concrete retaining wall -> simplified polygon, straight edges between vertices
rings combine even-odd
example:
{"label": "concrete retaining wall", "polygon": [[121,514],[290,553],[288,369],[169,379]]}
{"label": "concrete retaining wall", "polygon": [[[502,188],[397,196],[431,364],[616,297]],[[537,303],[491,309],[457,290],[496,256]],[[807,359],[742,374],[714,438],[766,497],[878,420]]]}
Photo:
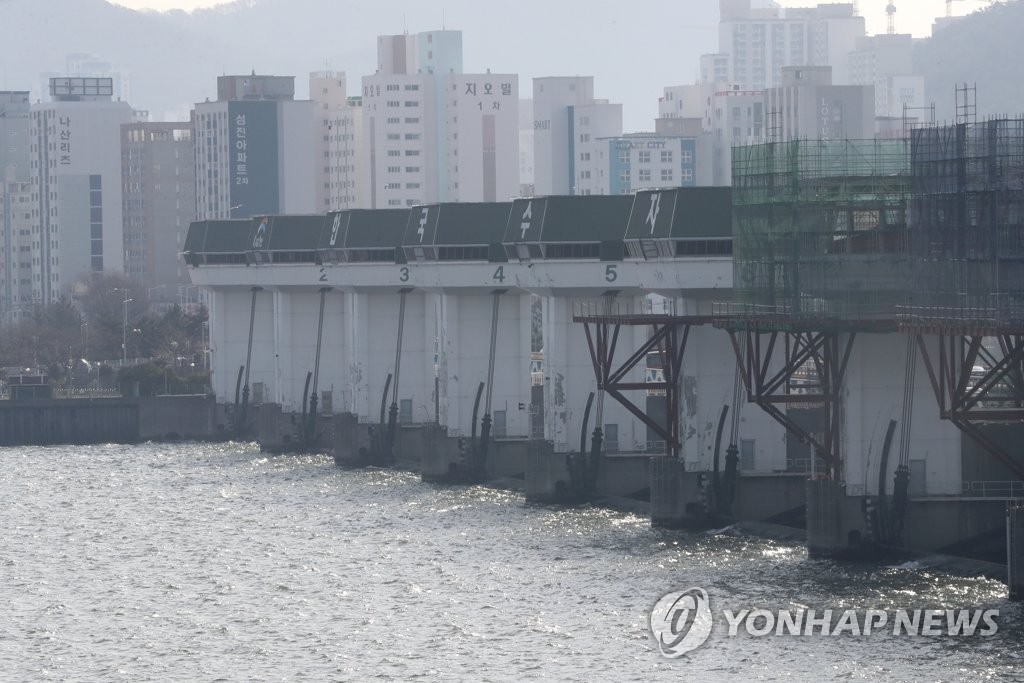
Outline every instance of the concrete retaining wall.
{"label": "concrete retaining wall", "polygon": [[180,439],[208,439],[217,437],[217,407],[213,396],[198,395],[194,396],[162,396],[139,399],[139,435],[142,440]]}
{"label": "concrete retaining wall", "polygon": [[11,402],[6,400],[0,407],[0,446],[102,443],[106,442],[129,443],[139,441],[139,405],[135,402],[122,399],[56,399]]}

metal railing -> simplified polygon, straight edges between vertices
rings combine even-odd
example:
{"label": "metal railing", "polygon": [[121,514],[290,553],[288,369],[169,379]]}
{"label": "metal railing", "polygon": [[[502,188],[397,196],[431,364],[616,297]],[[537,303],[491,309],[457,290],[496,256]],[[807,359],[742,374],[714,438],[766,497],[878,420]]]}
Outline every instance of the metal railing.
{"label": "metal railing", "polygon": [[962,483],[962,489],[961,496],[967,497],[994,498],[1024,498],[1024,481],[971,481]]}

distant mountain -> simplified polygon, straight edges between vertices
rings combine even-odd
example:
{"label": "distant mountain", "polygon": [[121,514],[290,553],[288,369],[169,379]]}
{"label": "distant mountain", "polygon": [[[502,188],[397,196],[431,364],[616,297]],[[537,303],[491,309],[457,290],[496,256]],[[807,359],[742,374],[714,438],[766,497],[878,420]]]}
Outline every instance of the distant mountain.
{"label": "distant mountain", "polygon": [[531,97],[533,76],[595,75],[595,96],[625,104],[626,129],[652,129],[663,86],[696,81],[700,54],[716,50],[718,0],[690,0],[668,3],[663,0],[635,0],[625,5],[619,0],[521,0],[503,5],[475,0],[446,0],[442,3],[415,0],[244,0],[197,12],[138,12],[108,4],[105,0],[0,0],[0,88],[29,90],[37,85],[39,72],[64,72],[66,53],[90,52],[131,72],[132,105],[158,115],[175,107],[214,97],[216,75],[251,72],[296,76],[297,92],[304,96],[308,72],[327,68],[346,71],[350,95],[359,93],[361,77],[376,70],[376,35],[450,28],[463,31],[465,70],[519,73],[521,97]]}
{"label": "distant mountain", "polygon": [[1014,0],[997,4],[963,18],[938,31],[932,38],[919,44],[915,53],[916,71],[925,77],[927,97],[935,102],[939,121],[946,121],[955,119],[955,88],[957,84],[977,84],[978,118],[990,115],[1015,115],[1024,113],[1024,88],[1020,88],[1021,70],[1024,60],[1024,1]]}

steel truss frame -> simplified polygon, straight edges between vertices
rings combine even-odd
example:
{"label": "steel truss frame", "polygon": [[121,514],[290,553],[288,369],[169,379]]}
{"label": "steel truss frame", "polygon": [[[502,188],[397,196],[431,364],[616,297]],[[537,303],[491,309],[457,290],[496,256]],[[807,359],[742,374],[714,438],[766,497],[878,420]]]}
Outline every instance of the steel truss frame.
{"label": "steel truss frame", "polygon": [[[703,316],[638,315],[574,316],[574,321],[583,325],[599,391],[603,390],[664,440],[670,456],[678,458],[681,450],[679,408],[681,391],[680,386],[683,358],[691,326],[711,323],[712,318]],[[664,390],[666,397],[666,424],[662,425],[647,414],[645,410],[626,397],[623,391]],[[651,326],[651,333],[647,340],[621,364],[616,366],[614,359],[622,326]],[[664,380],[659,382],[634,382],[624,381],[627,375],[646,359],[651,350],[660,354]]]}
{"label": "steel truss frame", "polygon": [[[815,330],[801,331],[764,328],[754,324],[726,326],[750,403],[755,403],[789,431],[814,448],[826,461],[827,471],[821,474],[830,479],[838,479],[842,476],[841,429],[841,390],[855,337],[855,332],[847,332],[843,341],[840,332]],[[779,405],[823,404],[825,408],[825,430],[823,439],[819,439],[787,415]],[[792,392],[797,372],[805,368],[812,369],[809,391]]]}
{"label": "steel truss frame", "polygon": [[[1024,464],[1015,459],[1009,452],[981,429],[979,423],[990,422],[1024,422],[1024,333],[983,334],[972,332],[945,330],[931,330],[938,340],[937,351],[933,354],[925,340],[925,332],[914,332],[943,420],[947,419],[971,437],[1019,478],[1024,479]],[[998,338],[1001,358],[984,348],[982,341],[986,336]],[[999,395],[993,391],[1001,386],[1010,390],[1008,394]],[[984,369],[980,374],[975,373],[976,366]]]}

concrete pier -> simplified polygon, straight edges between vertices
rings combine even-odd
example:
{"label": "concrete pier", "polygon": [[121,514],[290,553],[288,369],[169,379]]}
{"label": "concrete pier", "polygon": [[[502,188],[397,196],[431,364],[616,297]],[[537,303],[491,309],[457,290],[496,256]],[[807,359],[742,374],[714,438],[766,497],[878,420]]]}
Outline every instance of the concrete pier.
{"label": "concrete pier", "polygon": [[[845,521],[846,488],[839,482],[821,479],[812,479],[807,481],[807,548],[809,557],[820,559],[840,558],[849,555],[851,550],[851,537],[847,531]],[[853,539],[859,538],[854,534]]]}
{"label": "concrete pier", "polygon": [[682,528],[695,526],[703,516],[703,506],[700,502],[700,494],[697,476],[687,476],[683,462],[671,456],[656,456],[650,458],[650,505],[652,526],[667,528]]}
{"label": "concrete pier", "polygon": [[529,451],[526,458],[524,489],[525,496],[528,501],[543,502],[551,502],[566,498],[572,489],[565,453],[554,453],[550,442],[535,440],[530,442]]}
{"label": "concrete pier", "polygon": [[1007,571],[1010,599],[1016,601],[1024,601],[1024,501],[1017,500],[1007,504]]}

